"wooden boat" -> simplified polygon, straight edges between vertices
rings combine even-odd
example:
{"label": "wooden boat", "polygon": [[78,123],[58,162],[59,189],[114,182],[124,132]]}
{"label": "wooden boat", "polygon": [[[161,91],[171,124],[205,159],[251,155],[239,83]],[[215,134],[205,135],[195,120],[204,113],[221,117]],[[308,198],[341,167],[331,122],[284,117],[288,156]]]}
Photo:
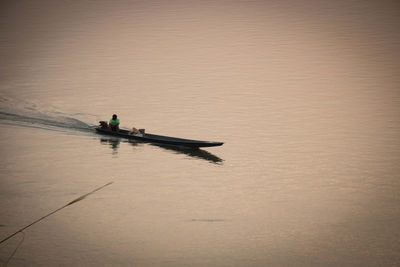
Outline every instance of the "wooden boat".
{"label": "wooden boat", "polygon": [[134,140],[159,144],[163,144],[170,145],[192,148],[196,149],[202,147],[210,147],[219,146],[223,145],[223,142],[218,142],[204,141],[194,140],[164,136],[146,133],[145,133],[144,129],[140,129],[138,134],[133,134],[129,131],[120,129],[119,131],[112,131],[109,127],[100,126],[95,128],[98,133]]}

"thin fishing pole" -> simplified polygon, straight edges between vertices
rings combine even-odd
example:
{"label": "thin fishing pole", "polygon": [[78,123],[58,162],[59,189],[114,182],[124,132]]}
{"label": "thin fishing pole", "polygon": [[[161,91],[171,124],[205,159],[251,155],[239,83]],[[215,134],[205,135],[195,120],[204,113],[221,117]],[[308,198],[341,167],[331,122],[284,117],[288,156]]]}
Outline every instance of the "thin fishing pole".
{"label": "thin fishing pole", "polygon": [[110,182],[88,193],[83,195],[78,198],[59,208],[42,217],[28,225],[20,229],[14,233],[10,235],[4,239],[0,241],[0,244],[4,242],[12,237],[28,228],[44,219],[61,210],[73,204],[82,200],[88,196],[96,192],[113,183],[114,182]]}
{"label": "thin fishing pole", "polygon": [[15,249],[14,250],[12,254],[10,256],[6,261],[3,266],[3,267],[7,266],[10,261],[14,256],[17,251],[22,244],[25,238],[25,233],[23,232],[19,232],[23,235],[22,238]]}

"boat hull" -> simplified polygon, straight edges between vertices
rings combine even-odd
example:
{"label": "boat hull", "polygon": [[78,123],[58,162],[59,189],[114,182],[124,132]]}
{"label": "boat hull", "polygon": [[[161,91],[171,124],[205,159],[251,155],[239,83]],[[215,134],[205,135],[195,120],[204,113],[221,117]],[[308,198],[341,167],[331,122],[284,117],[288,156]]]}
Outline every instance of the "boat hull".
{"label": "boat hull", "polygon": [[191,148],[210,147],[219,146],[223,145],[223,142],[219,142],[203,141],[186,139],[157,135],[146,133],[141,135],[137,135],[131,134],[127,130],[113,131],[107,128],[97,127],[96,130],[99,133],[107,135],[120,137],[123,138],[145,142],[169,145],[180,146]]}

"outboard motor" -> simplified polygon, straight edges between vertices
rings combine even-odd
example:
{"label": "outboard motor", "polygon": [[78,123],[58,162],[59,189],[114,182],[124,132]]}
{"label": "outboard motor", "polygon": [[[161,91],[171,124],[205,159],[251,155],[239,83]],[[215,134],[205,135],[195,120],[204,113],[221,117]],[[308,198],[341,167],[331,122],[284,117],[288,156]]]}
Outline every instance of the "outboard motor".
{"label": "outboard motor", "polygon": [[99,122],[102,129],[108,128],[108,123],[105,121],[101,121]]}

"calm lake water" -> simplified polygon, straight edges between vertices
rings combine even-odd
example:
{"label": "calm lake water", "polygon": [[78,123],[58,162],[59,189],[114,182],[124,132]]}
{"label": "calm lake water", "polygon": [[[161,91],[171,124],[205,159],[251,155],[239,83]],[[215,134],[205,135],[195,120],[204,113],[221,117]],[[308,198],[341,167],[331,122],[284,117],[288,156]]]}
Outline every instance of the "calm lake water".
{"label": "calm lake water", "polygon": [[[75,1],[2,1],[0,5],[0,145],[0,240],[71,201],[109,182],[114,183],[65,208],[0,244],[0,264],[11,266],[394,266],[400,264],[400,72],[400,4],[396,1],[293,1]],[[116,112],[124,128],[145,128],[146,132],[185,138],[226,142],[223,146],[194,151],[162,147],[98,135],[92,130],[99,120],[107,120]]]}

